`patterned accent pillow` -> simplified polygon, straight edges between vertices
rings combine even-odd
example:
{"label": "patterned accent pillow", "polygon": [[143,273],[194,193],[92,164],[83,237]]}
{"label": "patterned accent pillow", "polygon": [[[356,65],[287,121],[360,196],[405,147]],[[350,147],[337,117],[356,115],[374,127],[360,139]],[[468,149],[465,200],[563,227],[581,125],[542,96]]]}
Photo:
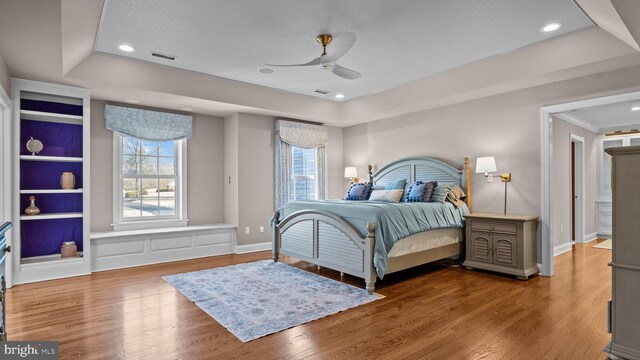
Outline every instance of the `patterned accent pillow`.
{"label": "patterned accent pillow", "polygon": [[355,183],[351,186],[346,195],[345,200],[368,200],[371,194],[372,190],[372,184],[368,182],[364,183]]}
{"label": "patterned accent pillow", "polygon": [[448,194],[456,184],[438,184],[433,190],[433,191],[432,195],[428,202],[433,202],[444,203]]}
{"label": "patterned accent pillow", "polygon": [[378,201],[393,202],[395,203],[399,202],[403,195],[404,191],[403,189],[387,190],[376,190],[374,189],[369,199],[371,201]]}

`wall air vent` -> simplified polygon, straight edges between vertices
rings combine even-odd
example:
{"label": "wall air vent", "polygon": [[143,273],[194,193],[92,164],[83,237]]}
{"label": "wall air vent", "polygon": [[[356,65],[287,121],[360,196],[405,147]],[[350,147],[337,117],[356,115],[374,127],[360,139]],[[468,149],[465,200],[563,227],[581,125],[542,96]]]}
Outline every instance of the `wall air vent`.
{"label": "wall air vent", "polygon": [[330,93],[330,91],[318,89],[313,92],[320,94],[325,95],[326,95]]}
{"label": "wall air vent", "polygon": [[170,60],[172,61],[176,59],[178,57],[176,56],[170,55],[152,51],[150,54],[155,57],[161,58],[166,60]]}

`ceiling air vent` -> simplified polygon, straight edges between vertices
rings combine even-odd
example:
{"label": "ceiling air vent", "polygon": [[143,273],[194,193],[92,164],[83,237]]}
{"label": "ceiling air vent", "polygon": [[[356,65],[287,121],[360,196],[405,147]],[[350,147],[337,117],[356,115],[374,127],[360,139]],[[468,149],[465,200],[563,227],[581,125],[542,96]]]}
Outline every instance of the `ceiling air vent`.
{"label": "ceiling air vent", "polygon": [[318,89],[313,92],[320,94],[325,95],[326,95],[330,93],[330,91]]}
{"label": "ceiling air vent", "polygon": [[176,59],[178,57],[176,56],[170,55],[152,51],[151,53],[151,57],[152,56],[160,58],[167,60],[171,60],[172,61]]}

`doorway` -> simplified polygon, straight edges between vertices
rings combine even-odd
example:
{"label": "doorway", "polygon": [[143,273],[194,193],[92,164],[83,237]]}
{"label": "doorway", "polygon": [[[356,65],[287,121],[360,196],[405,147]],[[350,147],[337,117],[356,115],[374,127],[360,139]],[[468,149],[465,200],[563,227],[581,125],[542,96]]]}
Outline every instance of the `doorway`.
{"label": "doorway", "polygon": [[585,241],[584,226],[584,189],[585,179],[584,170],[585,166],[584,161],[585,156],[584,154],[585,142],[584,138],[571,134],[570,140],[571,154],[570,164],[571,168],[571,175],[570,179],[571,183],[571,200],[570,212],[571,226],[571,241],[575,243],[581,243]]}

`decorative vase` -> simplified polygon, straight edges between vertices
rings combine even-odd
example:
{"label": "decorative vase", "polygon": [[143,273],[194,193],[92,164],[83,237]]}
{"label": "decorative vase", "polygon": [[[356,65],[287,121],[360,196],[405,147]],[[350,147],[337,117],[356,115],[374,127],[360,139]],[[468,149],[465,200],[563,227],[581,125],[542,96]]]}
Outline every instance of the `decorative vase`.
{"label": "decorative vase", "polygon": [[63,242],[61,248],[61,256],[62,258],[75,257],[77,256],[77,247],[74,241],[69,241],[67,242]]}
{"label": "decorative vase", "polygon": [[43,143],[39,140],[35,139],[32,137],[29,138],[31,139],[27,141],[26,146],[27,150],[31,152],[33,156],[37,155],[39,152],[43,150]]}
{"label": "decorative vase", "polygon": [[35,205],[35,196],[31,195],[33,196],[29,196],[30,204],[31,205],[24,210],[26,211],[24,211],[26,215],[37,215],[40,213],[40,209]]}
{"label": "decorative vase", "polygon": [[61,188],[66,190],[75,189],[75,177],[73,173],[71,172],[63,172],[62,177],[61,175],[60,182]]}

